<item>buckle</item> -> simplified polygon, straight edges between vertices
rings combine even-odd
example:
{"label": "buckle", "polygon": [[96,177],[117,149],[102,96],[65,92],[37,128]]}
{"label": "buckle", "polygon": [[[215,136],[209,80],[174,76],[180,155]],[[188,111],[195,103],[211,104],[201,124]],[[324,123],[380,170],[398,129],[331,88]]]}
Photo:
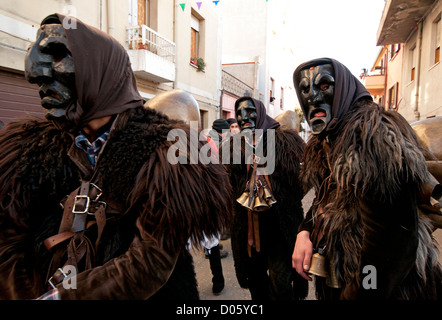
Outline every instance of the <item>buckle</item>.
{"label": "buckle", "polygon": [[91,201],[95,201],[93,202],[97,201],[98,201],[98,200],[102,195],[102,189],[95,184],[94,183],[90,183],[90,187],[91,186],[97,190],[98,190],[98,194],[96,195],[94,200]]}
{"label": "buckle", "polygon": [[101,205],[102,206],[103,206],[105,210],[107,205],[106,202],[102,201],[92,201],[94,205],[93,205],[89,208],[96,211],[90,212],[88,210],[88,215],[95,215],[95,213]]}
{"label": "buckle", "polygon": [[[49,281],[48,279],[48,284],[54,289],[56,288],[54,284],[53,285],[52,280],[55,275],[55,272],[54,275],[50,277]],[[63,275],[63,279],[62,280],[67,277],[66,273],[60,268],[58,268],[56,272],[58,271]],[[57,282],[59,283],[62,281]]]}
{"label": "buckle", "polygon": [[[90,199],[88,196],[84,195],[77,195],[75,198],[74,205],[72,211],[73,213],[78,214],[82,214],[87,213],[89,209]],[[77,205],[81,205],[78,203],[82,200],[86,200],[86,203],[83,210],[77,209]]]}

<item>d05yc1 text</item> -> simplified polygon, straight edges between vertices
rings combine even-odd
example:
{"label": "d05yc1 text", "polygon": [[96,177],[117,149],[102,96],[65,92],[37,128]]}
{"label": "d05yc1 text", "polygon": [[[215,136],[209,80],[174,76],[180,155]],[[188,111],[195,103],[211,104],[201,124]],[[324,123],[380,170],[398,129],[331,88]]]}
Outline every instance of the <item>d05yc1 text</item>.
{"label": "d05yc1 text", "polygon": [[227,305],[221,304],[220,307],[220,314],[239,315],[243,314],[244,315],[262,315],[263,313],[263,305],[243,305],[239,304],[235,305]]}

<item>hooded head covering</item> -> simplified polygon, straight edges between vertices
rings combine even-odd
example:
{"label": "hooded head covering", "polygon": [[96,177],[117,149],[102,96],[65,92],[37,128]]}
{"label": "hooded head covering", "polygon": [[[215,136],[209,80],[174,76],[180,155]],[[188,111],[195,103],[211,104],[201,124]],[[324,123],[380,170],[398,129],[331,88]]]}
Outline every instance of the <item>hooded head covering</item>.
{"label": "hooded head covering", "polygon": [[[118,114],[128,109],[143,105],[143,100],[137,89],[135,77],[132,70],[129,58],[123,46],[107,34],[72,17],[68,17],[72,22],[68,28],[63,25],[74,63],[75,71],[75,83],[77,99],[66,108],[66,117],[68,121],[80,126],[96,118]],[[55,23],[57,16],[60,23],[64,21],[65,15],[57,14],[46,17],[41,24]]]}
{"label": "hooded head covering", "polygon": [[333,66],[335,77],[335,82],[333,103],[331,111],[331,121],[329,122],[325,131],[330,132],[336,129],[346,113],[350,110],[352,104],[363,97],[372,100],[372,98],[370,94],[361,82],[349,71],[347,67],[342,64],[338,61],[330,58],[321,58],[308,61],[298,66],[295,71],[293,77],[295,87],[299,101],[304,112],[306,114],[305,106],[303,106],[300,98],[301,94],[298,80],[300,72],[305,69],[319,65],[330,64]]}
{"label": "hooded head covering", "polygon": [[255,129],[262,129],[265,131],[268,129],[275,129],[279,127],[280,125],[278,122],[266,114],[266,110],[264,104],[260,101],[255,99],[248,96],[246,96],[239,98],[235,103],[235,113],[236,113],[240,103],[243,101],[248,100],[252,101],[252,102],[256,109],[257,117],[255,125]]}

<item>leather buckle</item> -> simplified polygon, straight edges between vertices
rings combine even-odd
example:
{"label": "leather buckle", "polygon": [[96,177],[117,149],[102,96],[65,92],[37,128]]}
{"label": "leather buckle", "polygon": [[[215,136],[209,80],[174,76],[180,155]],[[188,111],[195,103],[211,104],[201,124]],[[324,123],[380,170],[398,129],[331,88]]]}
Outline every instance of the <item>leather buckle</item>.
{"label": "leather buckle", "polygon": [[95,206],[93,205],[89,208],[92,209],[92,212],[88,211],[88,215],[95,215],[95,213],[101,205],[102,206],[103,206],[105,210],[107,205],[106,202],[102,201],[92,201],[93,204],[95,204]]}
{"label": "leather buckle", "polygon": [[[91,201],[98,201],[98,200],[102,195],[102,189],[95,184],[94,183],[90,183],[90,187],[91,186],[97,190],[99,192],[95,195],[95,199]],[[90,192],[91,198],[93,195],[93,193],[92,195],[90,190]]]}
{"label": "leather buckle", "polygon": [[[85,195],[77,195],[75,198],[73,207],[72,212],[76,214],[83,214],[88,212],[89,208],[90,200],[89,196]],[[82,200],[86,200],[86,203],[83,210],[79,209],[77,209],[77,205],[81,206],[82,204]]]}
{"label": "leather buckle", "polygon": [[54,289],[56,289],[55,285],[52,282],[52,278],[53,280],[54,276],[56,276],[57,271],[60,272],[63,277],[62,279],[58,281],[58,283],[62,282],[64,278],[68,277],[67,276],[65,272],[60,268],[59,267],[52,277],[50,277],[49,281],[48,279],[48,284]]}

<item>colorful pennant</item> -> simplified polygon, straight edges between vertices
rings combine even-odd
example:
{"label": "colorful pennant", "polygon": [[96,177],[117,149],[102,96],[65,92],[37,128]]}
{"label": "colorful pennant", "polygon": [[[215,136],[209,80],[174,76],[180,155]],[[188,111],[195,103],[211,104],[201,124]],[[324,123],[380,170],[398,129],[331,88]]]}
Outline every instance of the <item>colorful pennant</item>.
{"label": "colorful pennant", "polygon": [[[196,2],[198,9],[199,10],[200,10],[202,5],[202,1],[197,1],[199,2]],[[178,4],[180,5],[184,13],[185,9],[186,3],[182,3]],[[219,0],[213,0],[215,1],[211,1],[216,5],[219,5],[217,4],[221,1]],[[268,2],[268,0],[265,1]]]}

